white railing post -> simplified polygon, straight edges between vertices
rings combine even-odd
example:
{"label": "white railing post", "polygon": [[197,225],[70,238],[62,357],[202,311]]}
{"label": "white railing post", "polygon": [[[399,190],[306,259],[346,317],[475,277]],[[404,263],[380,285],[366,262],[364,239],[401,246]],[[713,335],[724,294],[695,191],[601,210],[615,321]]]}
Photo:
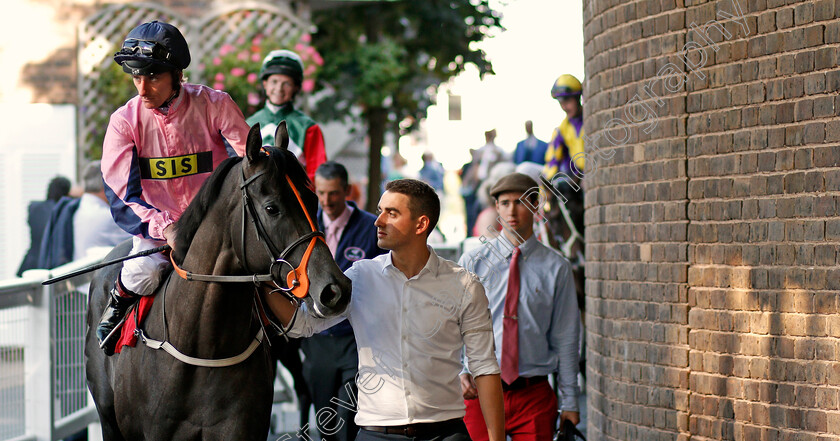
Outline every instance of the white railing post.
{"label": "white railing post", "polygon": [[[52,441],[54,421],[54,411],[53,348],[53,310],[54,306],[47,287],[33,290],[35,297],[32,305],[26,307],[27,313],[24,348],[25,368],[25,396],[26,434],[39,441]],[[47,275],[47,270],[42,272]]]}

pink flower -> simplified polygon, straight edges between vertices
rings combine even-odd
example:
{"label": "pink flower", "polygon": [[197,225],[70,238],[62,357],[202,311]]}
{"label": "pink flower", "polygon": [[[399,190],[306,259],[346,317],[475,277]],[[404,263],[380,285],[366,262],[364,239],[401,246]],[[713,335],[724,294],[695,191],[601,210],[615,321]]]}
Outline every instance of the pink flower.
{"label": "pink flower", "polygon": [[260,35],[258,35],[252,39],[252,44],[256,46],[258,46],[261,44],[263,37]]}
{"label": "pink flower", "polygon": [[223,44],[225,45],[222,45],[219,52],[221,56],[224,56],[231,52],[235,49],[232,45],[228,44]]}
{"label": "pink flower", "polygon": [[259,105],[260,101],[260,98],[258,94],[254,92],[250,92],[247,96],[247,100],[248,104],[254,106]]}
{"label": "pink flower", "polygon": [[236,40],[236,44],[241,46],[242,45],[245,43],[245,38],[241,36]]}
{"label": "pink flower", "polygon": [[220,65],[222,61],[221,58],[217,57],[214,57],[212,61],[214,65]]}
{"label": "pink flower", "polygon": [[321,66],[324,64],[324,61],[320,54],[317,51],[312,54],[312,59],[313,61],[316,65]]}
{"label": "pink flower", "polygon": [[247,82],[252,84],[256,82],[257,76],[257,74],[253,73],[251,73],[247,75]]}
{"label": "pink flower", "polygon": [[254,62],[259,62],[261,61],[261,57],[259,53],[253,53],[251,56],[251,61]]}
{"label": "pink flower", "polygon": [[301,86],[302,91],[307,92],[311,92],[314,90],[315,84],[314,80],[310,79],[307,79],[302,82],[302,88]]}
{"label": "pink flower", "polygon": [[249,55],[247,51],[242,51],[237,54],[237,59],[241,61],[247,61],[249,57]]}
{"label": "pink flower", "polygon": [[240,77],[242,76],[246,73],[244,69],[240,67],[235,67],[233,68],[232,68],[230,74],[236,77]]}
{"label": "pink flower", "polygon": [[297,52],[300,53],[305,51],[306,46],[301,43],[297,43],[294,48],[296,53]]}
{"label": "pink flower", "polygon": [[215,75],[214,79],[217,83],[219,82],[223,82],[225,79],[225,75],[222,73],[220,72]]}
{"label": "pink flower", "polygon": [[305,69],[304,71],[304,75],[306,76],[310,76],[314,74],[317,68],[318,67],[313,64],[308,64]]}
{"label": "pink flower", "polygon": [[213,88],[217,90],[224,90],[224,84],[220,82],[216,82],[215,84],[214,82]]}

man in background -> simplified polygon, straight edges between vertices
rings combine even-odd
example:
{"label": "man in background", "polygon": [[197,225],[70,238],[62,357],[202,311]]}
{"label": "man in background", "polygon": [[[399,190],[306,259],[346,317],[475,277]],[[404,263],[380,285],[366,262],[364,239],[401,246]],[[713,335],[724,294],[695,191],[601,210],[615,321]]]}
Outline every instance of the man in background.
{"label": "man in background", "polygon": [[112,247],[132,237],[118,226],[112,218],[107,198],[105,194],[101,170],[101,161],[93,161],[87,165],[83,173],[83,187],[84,193],[81,197],[78,208],[73,219],[73,261],[85,257],[89,249],[99,247]]}
{"label": "man in background", "polygon": [[[534,232],[534,209],[538,201],[538,183],[528,176],[520,173],[512,173],[500,179],[490,191],[501,219],[504,223],[503,234],[462,256],[459,263],[478,276],[485,287],[492,317],[496,354],[500,364],[505,413],[505,434],[516,440],[552,441],[558,412],[557,398],[547,379],[549,374],[559,372],[558,384],[563,396],[561,422],[567,420],[576,426],[580,421],[577,378],[578,370],[580,323],[574,281],[569,261],[556,251],[537,241]],[[477,391],[470,373],[462,373],[461,385],[466,404],[465,422],[473,441],[488,441],[488,433],[477,399]]]}
{"label": "man in background", "polygon": [[545,155],[548,145],[547,143],[537,138],[533,132],[533,122],[529,120],[525,122],[526,138],[518,143],[514,152],[513,158],[513,162],[517,165],[527,161],[542,165],[545,165]]}
{"label": "man in background", "polygon": [[68,195],[71,188],[71,184],[70,180],[62,176],[57,176],[49,181],[46,200],[42,201],[34,201],[29,204],[27,221],[30,229],[30,247],[22,261],[16,274],[19,278],[25,270],[39,268],[38,263],[42,237],[50,217],[53,208],[58,201],[63,197]]}

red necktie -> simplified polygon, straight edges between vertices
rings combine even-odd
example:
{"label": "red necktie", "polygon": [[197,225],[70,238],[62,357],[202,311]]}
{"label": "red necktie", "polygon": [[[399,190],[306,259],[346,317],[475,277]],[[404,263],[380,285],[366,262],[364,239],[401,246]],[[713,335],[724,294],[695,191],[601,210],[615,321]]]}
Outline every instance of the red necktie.
{"label": "red necktie", "polygon": [[508,385],[512,384],[519,376],[519,365],[518,361],[519,351],[518,320],[518,309],[520,285],[520,276],[518,263],[520,254],[520,248],[516,247],[511,258],[507,291],[505,299],[503,318],[503,331],[501,365],[501,379]]}

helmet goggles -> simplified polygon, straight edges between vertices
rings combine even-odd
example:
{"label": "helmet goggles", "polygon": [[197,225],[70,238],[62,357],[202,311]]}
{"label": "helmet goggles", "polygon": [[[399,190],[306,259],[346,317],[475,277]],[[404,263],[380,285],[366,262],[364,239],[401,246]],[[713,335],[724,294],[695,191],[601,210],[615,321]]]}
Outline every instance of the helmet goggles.
{"label": "helmet goggles", "polygon": [[158,42],[134,39],[127,39],[124,43],[120,51],[115,54],[115,60],[118,62],[129,60],[138,60],[144,58],[150,58],[157,61],[165,62],[170,60],[171,55],[168,49]]}

